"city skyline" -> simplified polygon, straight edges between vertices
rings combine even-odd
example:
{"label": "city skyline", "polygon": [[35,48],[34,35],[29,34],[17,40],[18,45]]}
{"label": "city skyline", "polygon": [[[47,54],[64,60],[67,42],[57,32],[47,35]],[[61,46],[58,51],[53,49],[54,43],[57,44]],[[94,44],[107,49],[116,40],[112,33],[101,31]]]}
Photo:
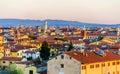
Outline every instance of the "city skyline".
{"label": "city skyline", "polygon": [[120,10],[119,5],[120,7],[120,1],[118,0],[50,0],[52,1],[44,0],[0,0],[0,9],[1,11],[0,18],[11,18],[28,19],[34,19],[38,20],[51,19],[55,19],[70,20],[84,22],[93,23],[97,23],[114,24],[118,24],[120,23],[119,18],[120,20]]}

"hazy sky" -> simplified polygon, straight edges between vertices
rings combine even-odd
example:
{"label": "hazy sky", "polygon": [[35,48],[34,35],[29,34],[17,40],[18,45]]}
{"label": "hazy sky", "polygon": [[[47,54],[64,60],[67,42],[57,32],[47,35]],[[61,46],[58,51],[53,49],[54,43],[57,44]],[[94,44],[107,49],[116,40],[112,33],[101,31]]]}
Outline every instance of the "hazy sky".
{"label": "hazy sky", "polygon": [[31,19],[56,19],[71,20],[84,22],[101,23],[120,23],[120,0],[0,0],[0,18],[14,18]]}

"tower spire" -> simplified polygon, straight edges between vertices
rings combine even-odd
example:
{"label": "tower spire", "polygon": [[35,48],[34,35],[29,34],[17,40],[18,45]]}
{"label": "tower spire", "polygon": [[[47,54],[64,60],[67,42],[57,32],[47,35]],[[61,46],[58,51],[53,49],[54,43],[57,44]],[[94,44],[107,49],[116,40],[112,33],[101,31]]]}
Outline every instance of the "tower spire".
{"label": "tower spire", "polygon": [[44,23],[44,33],[48,32],[47,31],[48,26],[48,22],[46,20]]}

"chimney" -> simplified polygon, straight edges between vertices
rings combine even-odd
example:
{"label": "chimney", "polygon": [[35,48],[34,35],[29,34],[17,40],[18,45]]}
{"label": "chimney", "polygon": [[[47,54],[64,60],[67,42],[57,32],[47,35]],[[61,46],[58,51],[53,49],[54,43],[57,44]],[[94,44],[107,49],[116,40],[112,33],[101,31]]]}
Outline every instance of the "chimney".
{"label": "chimney", "polygon": [[89,54],[85,54],[86,58],[88,55]]}
{"label": "chimney", "polygon": [[84,53],[84,50],[86,49],[80,49],[80,53]]}

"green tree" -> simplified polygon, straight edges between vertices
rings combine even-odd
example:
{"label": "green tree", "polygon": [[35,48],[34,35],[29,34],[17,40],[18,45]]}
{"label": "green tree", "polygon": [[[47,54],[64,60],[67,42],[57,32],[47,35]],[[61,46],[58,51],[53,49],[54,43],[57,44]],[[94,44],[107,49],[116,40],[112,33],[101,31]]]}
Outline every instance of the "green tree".
{"label": "green tree", "polygon": [[99,36],[98,39],[98,41],[101,41],[104,37],[103,36]]}
{"label": "green tree", "polygon": [[23,71],[21,69],[17,69],[17,74],[23,74]]}
{"label": "green tree", "polygon": [[1,70],[6,70],[7,68],[7,66],[1,66]]}
{"label": "green tree", "polygon": [[34,61],[34,64],[37,65],[41,64],[41,60],[39,56],[38,59],[37,57]]}
{"label": "green tree", "polygon": [[21,69],[17,69],[17,67],[15,63],[14,63],[10,65],[9,68],[9,69],[12,73],[13,74],[23,74],[22,70]]}
{"label": "green tree", "polygon": [[12,71],[16,70],[16,64],[11,64],[9,68],[10,68],[10,71]]}
{"label": "green tree", "polygon": [[73,49],[73,45],[71,40],[70,43],[70,44],[67,51],[71,51]]}
{"label": "green tree", "polygon": [[45,41],[43,41],[40,52],[40,55],[43,60],[48,60],[50,55],[50,49],[48,43]]}
{"label": "green tree", "polygon": [[36,36],[32,35],[31,35],[28,37],[32,40],[36,40],[38,38]]}
{"label": "green tree", "polygon": [[32,60],[32,57],[28,57],[27,60]]}

